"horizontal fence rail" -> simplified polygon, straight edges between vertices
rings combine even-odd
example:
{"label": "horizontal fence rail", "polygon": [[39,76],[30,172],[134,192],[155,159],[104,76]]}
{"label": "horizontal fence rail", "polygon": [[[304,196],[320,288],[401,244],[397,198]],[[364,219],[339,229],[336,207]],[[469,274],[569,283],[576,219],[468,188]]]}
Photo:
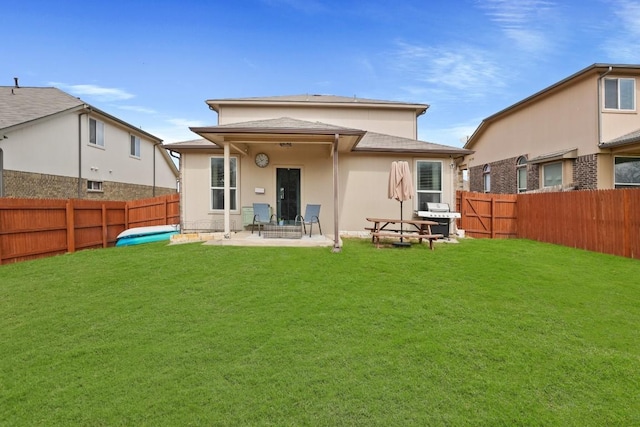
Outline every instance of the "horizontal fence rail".
{"label": "horizontal fence rail", "polygon": [[77,250],[114,246],[118,234],[126,229],[141,226],[179,224],[179,194],[173,194],[154,198],[132,201],[98,201],[78,199],[61,200],[57,199],[24,199],[0,198],[0,264],[3,264],[73,252]]}
{"label": "horizontal fence rail", "polygon": [[457,211],[461,213],[461,218],[458,223],[459,227],[465,230],[465,235],[478,238],[503,238],[516,237],[517,223],[516,209],[517,195],[490,194],[465,192],[457,192]]}
{"label": "horizontal fence rail", "polygon": [[470,237],[482,238],[517,237],[631,258],[640,259],[640,189],[618,189],[614,190],[597,190],[537,193],[512,195],[457,192],[457,207],[461,215],[458,225]]}

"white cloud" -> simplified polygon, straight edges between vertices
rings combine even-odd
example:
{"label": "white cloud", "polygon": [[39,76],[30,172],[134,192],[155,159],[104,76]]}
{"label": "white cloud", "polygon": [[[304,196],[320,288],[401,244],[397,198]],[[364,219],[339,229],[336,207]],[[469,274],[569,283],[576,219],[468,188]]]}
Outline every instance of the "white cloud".
{"label": "white cloud", "polygon": [[479,7],[487,11],[487,15],[498,24],[507,38],[515,42],[518,48],[530,52],[542,52],[551,48],[553,37],[553,33],[549,27],[555,20],[556,7],[553,2],[544,0],[478,0]]}
{"label": "white cloud", "polygon": [[624,0],[617,0],[612,2],[612,9],[615,20],[609,21],[608,32],[608,36],[603,45],[604,49],[613,62],[626,62],[633,63],[640,62],[640,5],[636,1]]}
{"label": "white cloud", "polygon": [[419,139],[431,142],[433,142],[458,147],[462,147],[477,128],[481,121],[482,120],[471,120],[464,123],[459,123],[448,126],[435,129],[430,129],[429,123],[427,123],[419,128]]}
{"label": "white cloud", "polygon": [[146,107],[138,106],[117,106],[118,109],[136,112],[147,114],[155,114],[158,113],[154,110]]}
{"label": "white cloud", "polygon": [[200,136],[189,129],[191,127],[196,127],[207,126],[202,121],[179,118],[173,118],[167,119],[157,126],[153,126],[149,129],[146,130],[162,139],[164,143],[169,143],[200,139]]}
{"label": "white cloud", "polygon": [[[471,97],[482,96],[488,91],[504,85],[504,79],[501,71],[490,53],[467,46],[462,46],[454,48],[438,47],[426,47],[400,42],[394,56],[394,66],[399,68],[407,77],[411,77],[415,83],[407,85],[406,89],[416,93],[439,93],[444,96],[451,91],[456,92],[455,98],[462,96]],[[422,86],[425,82],[429,86]]]}
{"label": "white cloud", "polygon": [[83,84],[70,85],[68,84],[57,82],[50,82],[49,84],[71,93],[71,94],[79,96],[87,96],[103,102],[109,102],[127,100],[135,97],[136,96],[124,90],[117,88],[108,88],[95,85]]}
{"label": "white cloud", "polygon": [[176,127],[182,127],[186,128],[193,127],[198,127],[205,126],[202,122],[198,120],[194,120],[179,118],[171,118],[173,119],[168,119],[167,122],[170,123]]}

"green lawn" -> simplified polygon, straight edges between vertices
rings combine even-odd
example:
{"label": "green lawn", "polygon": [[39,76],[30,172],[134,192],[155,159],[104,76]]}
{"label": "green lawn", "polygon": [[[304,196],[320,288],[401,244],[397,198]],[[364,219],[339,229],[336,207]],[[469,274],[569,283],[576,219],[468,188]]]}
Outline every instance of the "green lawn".
{"label": "green lawn", "polygon": [[0,267],[0,425],[165,426],[199,425],[344,426],[508,425],[640,426],[640,265],[638,261],[523,240],[464,240],[458,244],[438,244],[433,252],[425,244],[407,249],[376,248],[366,240],[347,240],[342,253],[332,254],[330,248],[258,248],[157,244],[87,251]]}

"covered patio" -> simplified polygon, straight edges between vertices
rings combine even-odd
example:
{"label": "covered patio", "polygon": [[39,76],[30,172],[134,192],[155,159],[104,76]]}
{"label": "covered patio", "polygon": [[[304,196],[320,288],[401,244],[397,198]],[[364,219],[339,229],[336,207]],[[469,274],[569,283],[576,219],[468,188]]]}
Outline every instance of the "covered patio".
{"label": "covered patio", "polygon": [[[240,157],[255,156],[263,150],[278,149],[302,150],[311,146],[327,148],[322,151],[327,159],[332,158],[332,182],[327,182],[326,186],[332,185],[332,206],[326,206],[332,211],[333,235],[330,243],[334,251],[340,251],[341,245],[339,234],[339,153],[351,151],[367,131],[331,125],[318,122],[312,122],[283,117],[278,119],[261,120],[208,127],[192,127],[191,130],[223,151],[224,161],[224,226],[223,239],[213,239],[210,244],[247,244],[267,246],[284,246],[288,245],[301,246],[326,246],[327,237],[321,236],[305,236],[301,239],[267,239],[257,235],[248,235],[244,232],[232,233],[231,219],[231,156],[235,155]],[[304,206],[299,206],[300,211]]]}

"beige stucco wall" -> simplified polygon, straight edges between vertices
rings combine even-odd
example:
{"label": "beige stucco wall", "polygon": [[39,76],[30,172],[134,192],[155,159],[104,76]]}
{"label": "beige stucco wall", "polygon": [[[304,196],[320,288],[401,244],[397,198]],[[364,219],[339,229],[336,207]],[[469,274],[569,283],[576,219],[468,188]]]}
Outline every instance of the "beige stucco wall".
{"label": "beige stucco wall", "polygon": [[317,121],[334,125],[370,131],[380,133],[415,139],[417,138],[417,123],[415,110],[386,109],[379,106],[375,108],[303,107],[289,107],[278,105],[277,107],[235,106],[225,106],[218,117],[219,125],[265,119],[287,117],[315,122]]}
{"label": "beige stucco wall", "polygon": [[578,155],[585,155],[597,152],[597,81],[595,77],[582,80],[564,90],[547,95],[539,101],[505,116],[494,122],[489,123],[471,148],[475,153],[466,157],[468,167],[478,166],[500,160],[526,155],[530,158],[552,153],[565,149],[578,148]]}
{"label": "beige stucco wall", "polygon": [[[334,226],[333,179],[333,159],[328,145],[308,145],[301,148],[283,148],[272,143],[253,147],[248,155],[239,157],[239,197],[238,210],[231,212],[231,220],[235,221],[236,229],[242,229],[242,206],[252,206],[253,202],[269,203],[275,211],[277,194],[276,187],[276,169],[280,167],[300,168],[301,172],[301,212],[304,213],[305,204],[322,204],[320,218],[324,235],[333,235]],[[341,153],[339,159],[339,229],[345,233],[363,233],[367,216],[396,218],[400,216],[400,203],[387,198],[388,175],[392,160],[404,160],[409,162],[412,172],[418,159],[443,161],[443,201],[454,207],[453,172],[448,158],[437,159],[409,156],[387,156],[372,154]],[[214,155],[222,156],[222,150],[212,150],[205,152],[183,154],[181,158],[182,179],[187,183],[181,193],[182,222],[185,229],[201,227],[215,221],[219,224],[223,221],[223,211],[214,212],[210,210],[211,201],[210,180],[210,158]],[[265,168],[256,167],[253,156],[258,152],[266,152],[270,158],[270,164]],[[414,199],[403,204],[403,217],[411,217],[416,209]],[[264,188],[264,194],[256,194],[255,187]]]}
{"label": "beige stucco wall", "polygon": [[[3,151],[3,168],[9,170],[77,178],[79,171],[79,157],[81,157],[81,170],[82,178],[96,181],[126,183],[147,186],[154,185],[153,163],[154,151],[153,142],[139,134],[141,138],[141,158],[135,158],[129,155],[130,145],[130,131],[98,116],[92,116],[105,124],[105,148],[89,144],[88,114],[80,115],[80,121],[75,113],[56,116],[47,120],[40,120],[31,125],[22,127],[4,133],[9,138],[0,140],[0,147]],[[155,186],[176,189],[176,178],[170,166],[160,152],[155,152]],[[80,134],[81,142],[77,141]]]}

